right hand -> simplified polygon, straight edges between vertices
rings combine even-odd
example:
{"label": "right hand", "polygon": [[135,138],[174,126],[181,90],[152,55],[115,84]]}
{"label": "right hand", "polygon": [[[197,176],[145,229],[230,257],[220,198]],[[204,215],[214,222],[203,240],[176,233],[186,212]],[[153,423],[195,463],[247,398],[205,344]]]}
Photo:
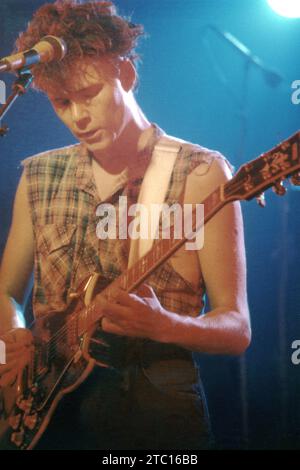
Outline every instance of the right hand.
{"label": "right hand", "polygon": [[13,384],[19,372],[29,363],[33,349],[33,336],[29,329],[22,328],[17,328],[0,335],[0,340],[4,341],[6,348],[6,364],[0,366],[0,387],[5,387]]}

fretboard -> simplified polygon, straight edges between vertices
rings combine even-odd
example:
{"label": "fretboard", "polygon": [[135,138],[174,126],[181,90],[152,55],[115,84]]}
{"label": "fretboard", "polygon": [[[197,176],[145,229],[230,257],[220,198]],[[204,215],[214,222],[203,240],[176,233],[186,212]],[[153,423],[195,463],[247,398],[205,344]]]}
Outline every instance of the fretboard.
{"label": "fretboard", "polygon": [[[174,237],[174,224],[170,229],[170,237],[158,239],[153,245],[153,247],[130,268],[123,273],[103,290],[102,294],[109,299],[113,299],[117,289],[121,288],[127,292],[131,292],[138,288],[154,271],[166,261],[185,243],[190,240],[190,234],[194,234],[204,226],[226,203],[223,198],[223,185],[221,185],[206,198],[202,203],[204,206],[204,219],[199,221],[196,216],[196,208],[193,209],[192,216],[192,229],[189,235],[182,230],[182,236],[178,239]],[[79,325],[79,331],[81,335],[90,328],[100,317],[96,309],[92,305],[80,314]]]}

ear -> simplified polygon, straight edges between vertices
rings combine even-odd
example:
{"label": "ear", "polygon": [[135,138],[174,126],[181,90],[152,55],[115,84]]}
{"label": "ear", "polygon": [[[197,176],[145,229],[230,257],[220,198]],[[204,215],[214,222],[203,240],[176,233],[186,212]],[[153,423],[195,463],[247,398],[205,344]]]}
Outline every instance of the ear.
{"label": "ear", "polygon": [[121,61],[120,66],[120,71],[119,78],[123,88],[126,92],[128,92],[134,88],[136,81],[137,76],[135,67],[134,66],[131,60],[127,59],[125,59]]}

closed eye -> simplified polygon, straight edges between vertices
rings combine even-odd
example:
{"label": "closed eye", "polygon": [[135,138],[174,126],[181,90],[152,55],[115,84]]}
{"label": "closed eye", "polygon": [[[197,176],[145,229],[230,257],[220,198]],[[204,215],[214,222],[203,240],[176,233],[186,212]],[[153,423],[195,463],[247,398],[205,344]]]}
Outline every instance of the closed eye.
{"label": "closed eye", "polygon": [[69,105],[70,101],[67,99],[60,99],[56,98],[58,99],[54,99],[54,102],[55,106],[60,107],[65,107]]}

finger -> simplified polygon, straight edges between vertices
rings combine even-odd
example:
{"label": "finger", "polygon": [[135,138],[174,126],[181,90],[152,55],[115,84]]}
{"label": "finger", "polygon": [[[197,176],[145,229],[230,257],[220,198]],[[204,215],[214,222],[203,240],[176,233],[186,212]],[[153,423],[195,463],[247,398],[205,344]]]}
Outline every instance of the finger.
{"label": "finger", "polygon": [[5,387],[13,384],[15,381],[18,374],[18,373],[15,369],[14,371],[10,371],[0,378],[0,387]]}
{"label": "finger", "polygon": [[6,363],[8,364],[1,365],[0,368],[0,377],[1,377],[9,371],[14,368],[16,369],[19,361],[16,359],[13,360]]}
{"label": "finger", "polygon": [[126,318],[130,313],[129,309],[128,308],[116,303],[111,302],[107,302],[106,300],[101,299],[97,299],[97,310],[99,313],[101,317],[108,317],[115,320]]}
{"label": "finger", "polygon": [[138,289],[137,292],[138,296],[139,296],[147,298],[151,298],[156,297],[156,295],[153,289],[150,285],[146,284],[141,284]]}
{"label": "finger", "polygon": [[130,310],[126,307],[118,304],[111,304],[110,306],[103,309],[103,315],[107,318],[109,318],[114,321],[121,321],[126,318],[130,314]]}
{"label": "finger", "polygon": [[19,359],[23,357],[24,355],[28,353],[28,352],[27,348],[21,348],[20,350],[9,352],[11,351],[7,351],[6,354],[6,363],[15,359]]}
{"label": "finger", "polygon": [[103,295],[99,294],[98,294],[95,299],[95,304],[97,311],[99,314],[102,313],[103,308],[109,307],[110,303]]}
{"label": "finger", "polygon": [[24,345],[20,345],[20,344],[14,342],[14,343],[7,342],[3,340],[2,339],[3,343],[4,341],[6,354],[13,352],[22,351],[24,347]]}
{"label": "finger", "polygon": [[19,328],[17,329],[11,330],[4,334],[0,337],[2,341],[6,344],[7,347],[11,346],[17,348],[21,346],[33,344],[33,338],[32,333],[28,330],[23,328]]}
{"label": "finger", "polygon": [[14,335],[17,342],[19,342],[24,345],[29,345],[33,343],[33,336],[30,330],[26,329],[19,328],[19,329],[14,330]]}
{"label": "finger", "polygon": [[102,323],[102,328],[104,332],[109,333],[115,334],[117,335],[124,336],[124,335],[128,336],[128,332],[125,329],[125,328],[109,319],[106,317],[104,317]]}
{"label": "finger", "polygon": [[118,303],[119,303],[123,306],[126,306],[132,308],[136,308],[137,306],[137,304],[144,303],[142,299],[135,294],[130,294],[125,291],[121,290],[120,290],[117,295],[116,299]]}

